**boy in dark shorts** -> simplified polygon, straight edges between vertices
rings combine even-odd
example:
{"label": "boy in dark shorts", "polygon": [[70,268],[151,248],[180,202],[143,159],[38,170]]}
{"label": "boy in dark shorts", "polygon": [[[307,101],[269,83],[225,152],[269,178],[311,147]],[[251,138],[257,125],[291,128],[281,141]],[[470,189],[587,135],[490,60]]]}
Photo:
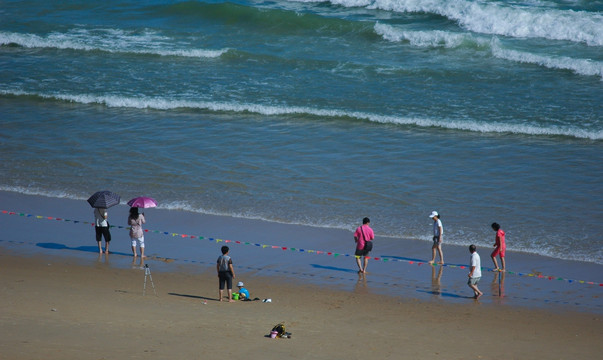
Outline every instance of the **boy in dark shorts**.
{"label": "boy in dark shorts", "polygon": [[232,262],[232,259],[228,256],[229,250],[229,246],[222,246],[221,250],[222,254],[217,261],[217,269],[219,281],[219,301],[223,301],[223,291],[226,286],[228,292],[228,296],[229,302],[235,302],[232,298],[232,281],[235,277],[235,274]]}

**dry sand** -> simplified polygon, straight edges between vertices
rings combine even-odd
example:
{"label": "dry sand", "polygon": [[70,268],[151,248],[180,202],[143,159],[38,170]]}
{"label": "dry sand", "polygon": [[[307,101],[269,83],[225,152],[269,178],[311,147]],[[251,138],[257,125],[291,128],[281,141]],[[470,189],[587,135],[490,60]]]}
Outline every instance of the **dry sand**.
{"label": "dry sand", "polygon": [[[354,292],[339,292],[316,286],[297,285],[259,277],[246,280],[253,297],[272,298],[272,303],[254,302],[221,303],[217,301],[217,276],[207,268],[199,269],[199,274],[152,272],[153,282],[157,289],[156,297],[148,280],[147,294],[143,296],[144,271],[138,268],[118,269],[106,264],[103,257],[93,265],[83,265],[74,259],[55,257],[23,257],[4,249],[0,257],[0,307],[0,359],[7,359],[267,359],[502,359],[592,359],[601,357],[603,328],[599,315],[541,310],[481,303],[469,300],[467,304],[453,304],[431,301],[404,300],[373,294],[359,282]],[[272,326],[282,320],[293,335],[291,339],[271,339],[266,337]]]}

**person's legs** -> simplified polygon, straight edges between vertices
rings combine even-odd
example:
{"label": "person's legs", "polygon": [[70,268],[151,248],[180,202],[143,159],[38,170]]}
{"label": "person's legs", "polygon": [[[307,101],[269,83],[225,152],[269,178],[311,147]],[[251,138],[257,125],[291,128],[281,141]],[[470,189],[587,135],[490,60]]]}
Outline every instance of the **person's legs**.
{"label": "person's legs", "polygon": [[435,262],[436,254],[437,244],[434,244],[432,247],[432,259],[428,262],[431,264],[433,264]]}
{"label": "person's legs", "polygon": [[505,258],[501,253],[501,264],[502,266],[501,271],[505,271],[506,267]]}
{"label": "person's legs", "polygon": [[102,233],[105,239],[105,253],[108,254],[109,252],[109,244],[111,240],[111,236],[110,232],[109,227],[103,227],[102,229]]}
{"label": "person's legs", "polygon": [[364,270],[362,266],[362,263],[361,256],[356,256],[356,259],[357,265],[359,269],[359,273],[362,273]]}
{"label": "person's legs", "polygon": [[367,272],[366,269],[367,271],[368,260],[368,256],[364,256],[364,267],[362,272],[364,273],[368,273]]}
{"label": "person's legs", "polygon": [[95,227],[95,232],[96,240],[98,245],[99,253],[102,253],[102,243],[101,245],[102,237],[102,232],[101,228],[97,227]]}
{"label": "person's legs", "polygon": [[234,302],[234,300],[232,298],[232,274],[228,273],[227,272],[227,276],[226,280],[227,284],[228,296],[229,302]]}
{"label": "person's legs", "polygon": [[145,258],[146,256],[144,255],[145,247],[144,236],[143,236],[137,240],[139,240],[139,245],[141,254],[141,258]]}
{"label": "person's legs", "polygon": [[[437,248],[438,255],[439,253],[440,260],[439,264],[444,264],[443,254],[441,246],[441,244],[439,244],[435,247]],[[433,257],[435,261],[435,254]]]}
{"label": "person's legs", "polygon": [[494,264],[494,271],[498,271],[500,270],[498,264],[496,257],[492,256],[494,257],[491,257],[492,260]]}
{"label": "person's legs", "polygon": [[219,301],[223,301],[223,290],[225,286],[226,282],[226,280],[224,277],[222,272],[221,271],[218,275],[219,279]]}
{"label": "person's legs", "polygon": [[474,294],[474,298],[476,299],[483,295],[483,293],[478,289],[477,284],[478,280],[473,279],[469,279],[468,284],[469,287],[473,290]]}
{"label": "person's legs", "polygon": [[492,252],[491,256],[492,262],[493,260],[494,266],[495,266],[494,271],[499,271],[500,269],[498,265],[498,263],[496,257],[499,253],[500,249],[498,247]]}

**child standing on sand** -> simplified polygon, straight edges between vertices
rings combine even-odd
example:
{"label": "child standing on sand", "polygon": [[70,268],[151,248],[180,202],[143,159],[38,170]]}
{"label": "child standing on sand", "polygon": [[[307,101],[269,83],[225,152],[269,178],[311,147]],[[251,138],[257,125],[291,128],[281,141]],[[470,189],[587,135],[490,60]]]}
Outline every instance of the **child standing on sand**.
{"label": "child standing on sand", "polygon": [[223,291],[226,285],[228,292],[228,296],[229,302],[235,302],[232,298],[232,281],[235,277],[235,274],[233,266],[232,259],[228,256],[229,250],[229,246],[222,246],[221,250],[222,254],[217,261],[217,269],[219,281],[219,301],[223,301]]}
{"label": "child standing on sand", "polygon": [[[506,266],[505,261],[505,253],[506,249],[505,236],[505,232],[501,229],[499,224],[495,222],[491,226],[494,231],[496,231],[496,235],[495,242],[494,246],[495,248],[491,255],[495,267],[494,271],[505,271]],[[500,256],[502,268],[499,268],[496,257],[498,255]]]}
{"label": "child standing on sand", "polygon": [[480,257],[476,250],[476,246],[472,244],[469,248],[471,254],[470,263],[470,271],[468,275],[469,279],[468,281],[468,285],[474,292],[474,298],[477,299],[484,294],[478,289],[477,285],[481,277],[481,262]]}

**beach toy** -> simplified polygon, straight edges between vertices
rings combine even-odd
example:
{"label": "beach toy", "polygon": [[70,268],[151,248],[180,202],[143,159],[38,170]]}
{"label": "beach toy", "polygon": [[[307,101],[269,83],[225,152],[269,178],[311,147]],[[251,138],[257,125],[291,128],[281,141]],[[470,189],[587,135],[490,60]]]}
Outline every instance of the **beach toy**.
{"label": "beach toy", "polygon": [[232,296],[234,300],[239,300],[239,293],[233,293]]}
{"label": "beach toy", "polygon": [[273,330],[272,332],[271,330],[270,337],[274,339],[274,337],[275,339],[278,333],[277,331]]}

